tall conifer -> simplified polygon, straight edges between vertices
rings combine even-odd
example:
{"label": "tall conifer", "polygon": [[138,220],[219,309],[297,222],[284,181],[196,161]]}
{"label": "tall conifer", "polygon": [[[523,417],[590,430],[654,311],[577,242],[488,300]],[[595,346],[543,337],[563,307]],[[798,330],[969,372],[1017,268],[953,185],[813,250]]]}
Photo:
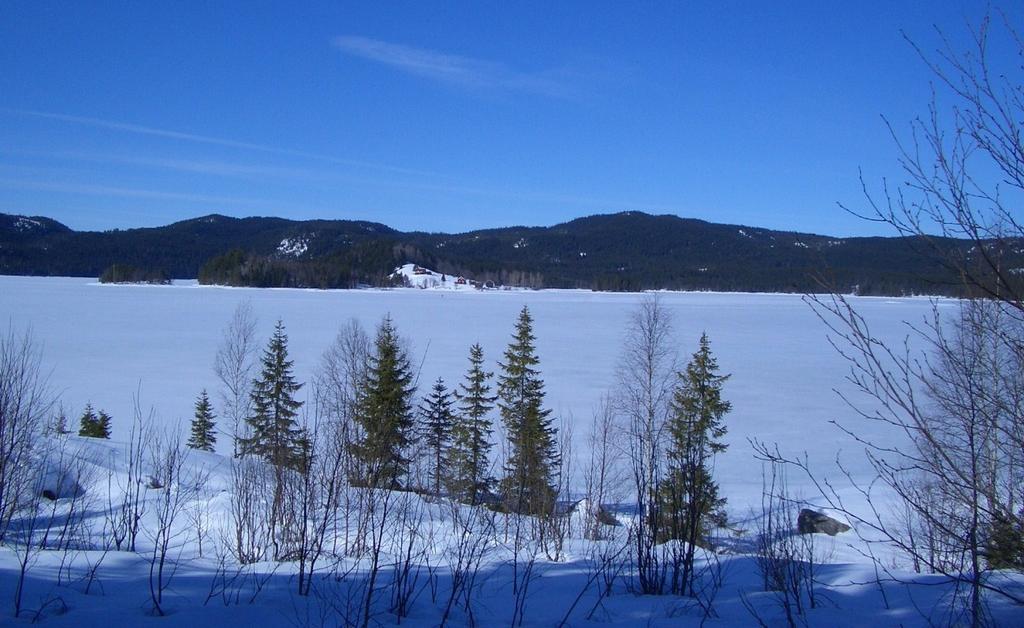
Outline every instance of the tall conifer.
{"label": "tall conifer", "polygon": [[519,315],[512,341],[504,353],[505,362],[500,364],[502,371],[498,379],[498,405],[506,431],[509,448],[501,488],[506,507],[515,512],[543,515],[550,513],[554,505],[555,493],[554,481],[559,460],[556,438],[557,430],[553,427],[549,409],[543,409],[544,383],[536,367],[539,362],[535,350],[531,315],[525,305]]}
{"label": "tall conifer", "polygon": [[293,361],[288,359],[287,340],[283,322],[279,320],[261,360],[261,374],[254,380],[251,394],[253,414],[246,420],[252,432],[250,437],[239,439],[239,450],[241,454],[256,454],[276,466],[300,469],[304,467],[305,443],[304,433],[297,425],[296,417],[303,403],[295,399],[295,395],[303,385],[296,382],[292,373]]}
{"label": "tall conifer", "polygon": [[414,422],[412,399],[415,389],[410,364],[390,317],[386,316],[379,326],[363,384],[358,396],[355,417],[363,435],[353,446],[353,454],[361,466],[356,481],[369,486],[384,487],[397,486],[402,478],[407,475],[409,466],[408,451],[413,436]]}
{"label": "tall conifer", "polygon": [[667,425],[670,437],[666,477],[659,488],[662,540],[675,539],[685,541],[680,573],[673,576],[674,591],[693,595],[694,557],[695,547],[706,545],[712,526],[724,523],[724,498],[719,497],[717,484],[712,477],[714,456],[728,448],[722,440],[727,432],[722,419],[731,409],[731,404],[722,398],[722,387],[729,375],[719,375],[717,362],[711,352],[707,334],[702,334],[698,349],[684,371],[678,374],[679,380],[674,391],[669,420]]}
{"label": "tall conifer", "polygon": [[456,392],[458,409],[453,430],[450,454],[450,470],[449,491],[458,498],[474,504],[491,489],[494,481],[489,474],[489,454],[493,445],[490,440],[492,429],[488,414],[493,409],[496,396],[492,395],[488,381],[494,374],[483,370],[483,350],[479,344],[474,344],[470,349],[469,357],[470,365],[464,381]]}
{"label": "tall conifer", "polygon": [[419,447],[428,458],[428,478],[430,490],[436,495],[440,495],[442,486],[449,476],[449,450],[451,443],[454,419],[451,395],[442,378],[438,378],[428,398],[419,407],[420,426],[419,433]]}

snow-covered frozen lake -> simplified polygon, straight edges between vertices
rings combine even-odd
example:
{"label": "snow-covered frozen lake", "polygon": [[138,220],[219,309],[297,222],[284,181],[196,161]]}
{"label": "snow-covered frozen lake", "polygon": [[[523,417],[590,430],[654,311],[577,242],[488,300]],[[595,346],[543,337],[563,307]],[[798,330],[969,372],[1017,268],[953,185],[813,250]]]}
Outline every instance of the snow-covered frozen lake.
{"label": "snow-covered frozen lake", "polygon": [[[508,342],[519,309],[526,304],[532,312],[549,408],[574,422],[577,455],[581,455],[591,415],[601,396],[613,386],[626,323],[644,295],[574,291],[520,291],[460,292],[407,289],[342,291],[216,288],[181,281],[172,286],[101,286],[92,279],[0,277],[0,320],[8,320],[18,330],[29,326],[43,344],[45,365],[73,424],[87,402],[112,414],[115,440],[128,428],[133,396],[140,389],[144,409],[152,407],[160,422],[188,424],[196,396],[202,388],[217,389],[212,363],[223,330],[238,303],[250,300],[258,316],[260,338],[266,339],[278,317],[285,322],[298,380],[308,382],[322,354],[342,324],[354,317],[371,331],[385,314],[391,314],[400,332],[410,340],[414,363],[422,362],[421,391],[441,375],[451,386],[462,379],[471,343],[480,342],[493,371]],[[694,352],[701,333],[707,331],[722,371],[732,375],[724,390],[734,409],[727,418],[729,450],[718,462],[716,474],[735,514],[759,503],[760,474],[747,439],[777,442],[785,452],[809,452],[812,465],[830,469],[838,449],[857,450],[829,421],[857,422],[855,413],[844,405],[833,389],[843,389],[847,366],[826,341],[826,327],[799,295],[712,293],[665,293],[661,297],[674,316],[678,350],[684,361]],[[851,300],[881,338],[900,341],[908,332],[905,322],[921,323],[934,305],[929,299],[855,298]],[[955,308],[955,302],[938,302],[939,308]]]}

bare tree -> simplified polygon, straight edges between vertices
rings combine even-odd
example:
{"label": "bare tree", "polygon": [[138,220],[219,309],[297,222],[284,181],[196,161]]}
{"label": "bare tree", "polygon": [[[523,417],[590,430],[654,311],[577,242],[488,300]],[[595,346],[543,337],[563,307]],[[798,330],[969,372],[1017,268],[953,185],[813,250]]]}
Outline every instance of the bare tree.
{"label": "bare tree", "polygon": [[618,372],[617,407],[623,418],[635,493],[635,513],[632,537],[635,547],[634,555],[637,569],[637,589],[643,593],[661,593],[664,585],[664,568],[657,549],[659,519],[657,489],[663,476],[666,443],[665,432],[674,379],[678,364],[674,345],[671,315],[656,294],[645,298],[631,318],[627,331]]}
{"label": "bare tree", "polygon": [[[324,421],[334,433],[334,437],[341,449],[343,470],[347,478],[357,477],[356,462],[351,454],[353,444],[364,438],[358,423],[354,418],[361,386],[365,379],[369,356],[372,348],[371,339],[357,319],[351,319],[340,328],[332,345],[325,351],[313,380],[314,397]],[[350,539],[352,516],[356,515],[356,493],[348,485],[341,485],[339,499],[345,523],[341,526],[344,535],[341,539],[346,554],[359,544]],[[334,535],[336,544],[339,536]]]}
{"label": "bare tree", "polygon": [[30,332],[18,333],[11,326],[0,338],[0,543],[5,542],[16,513],[34,499],[35,468],[32,464],[45,422],[53,408],[54,400],[41,369],[41,352]]}
{"label": "bare tree", "polygon": [[231,320],[223,332],[222,339],[214,359],[214,371],[221,383],[220,395],[223,406],[222,416],[227,419],[225,423],[230,426],[234,456],[238,455],[238,439],[245,437],[245,421],[251,414],[251,388],[253,380],[257,347],[256,332],[257,321],[251,301],[243,301],[238,304]]}
{"label": "bare tree", "polygon": [[618,525],[618,521],[610,510],[611,506],[625,500],[625,486],[628,480],[624,466],[624,458],[625,450],[616,443],[621,430],[612,399],[608,396],[603,396],[592,417],[591,427],[587,443],[590,454],[584,473],[584,489],[586,500],[586,510],[584,518],[583,538],[598,541],[609,534],[608,528]]}
{"label": "bare tree", "polygon": [[[904,181],[876,192],[864,185],[868,210],[854,213],[890,226],[921,252],[945,265],[961,281],[961,293],[969,298],[951,318],[939,317],[910,332],[927,350],[912,351],[909,340],[900,347],[882,342],[844,296],[812,297],[811,303],[830,328],[831,341],[850,366],[850,380],[869,402],[847,399],[865,420],[880,422],[911,445],[907,448],[859,437],[856,429],[846,428],[864,447],[877,476],[874,486],[857,486],[870,504],[876,504],[880,486],[898,497],[898,512],[850,512],[832,485],[819,483],[823,493],[855,522],[888,540],[906,554],[915,568],[945,575],[958,591],[949,610],[952,619],[978,626],[985,621],[985,597],[993,595],[1024,605],[1024,596],[990,575],[993,568],[1024,569],[1024,511],[1021,490],[1024,359],[1024,295],[1020,272],[1024,230],[1019,214],[1024,184],[1024,78],[1019,61],[1024,44],[1007,15],[985,15],[972,31],[971,49],[960,51],[940,32],[941,46],[933,53],[910,41],[935,81],[927,113],[911,123],[908,136],[889,123]],[[1009,47],[1015,55],[992,54],[997,47]]]}
{"label": "bare tree", "polygon": [[348,455],[342,424],[323,419],[324,406],[320,404],[321,395],[316,393],[313,408],[313,418],[311,424],[308,420],[303,428],[307,436],[307,463],[305,472],[294,477],[296,485],[293,490],[297,493],[296,552],[299,564],[298,595],[309,596],[317,564],[327,548],[328,539],[332,536],[337,536],[337,523],[345,490]]}
{"label": "bare tree", "polygon": [[48,516],[41,503],[42,492],[50,489],[46,486],[47,473],[46,446],[42,442],[44,429],[55,402],[41,368],[41,352],[29,331],[18,333],[11,326],[0,338],[0,544],[9,546],[17,557],[18,571],[13,602],[14,617],[21,615],[26,577],[38,553],[45,545],[52,516]]}
{"label": "bare tree", "polygon": [[[866,513],[846,508],[833,485],[819,483],[819,487],[832,506],[896,546],[920,569],[946,576],[964,595],[956,595],[950,612],[965,614],[971,625],[981,625],[985,616],[985,596],[990,593],[1024,605],[1024,595],[989,574],[996,567],[1024,568],[1019,561],[1001,565],[993,558],[997,531],[1009,532],[1009,548],[1020,555],[1024,537],[1020,472],[1022,416],[1018,400],[1022,397],[1020,355],[1015,345],[999,336],[1008,329],[1005,314],[1010,306],[991,300],[966,301],[950,326],[936,313],[930,325],[916,332],[930,351],[917,353],[906,343],[897,351],[874,337],[866,320],[840,295],[813,300],[832,332],[833,342],[850,364],[849,380],[869,401],[845,398],[862,418],[891,428],[893,438],[903,438],[911,447],[860,438],[855,429],[840,426],[863,446],[876,476],[873,485],[856,485],[869,504],[878,503],[882,486],[898,497],[899,510],[894,513],[874,507]],[[808,471],[805,462],[789,460]]]}
{"label": "bare tree", "polygon": [[324,406],[324,414],[339,422],[346,430],[350,429],[359,389],[364,380],[372,347],[372,340],[357,319],[351,319],[338,330],[335,340],[324,352],[314,380],[314,385]]}
{"label": "bare tree", "polygon": [[[847,210],[866,219],[891,226],[922,253],[940,261],[962,280],[966,294],[993,298],[1011,305],[1019,317],[1024,315],[1023,284],[1014,267],[1021,265],[1018,240],[1024,236],[1019,210],[1024,184],[1024,82],[1020,66],[1011,60],[1024,54],[1024,42],[1005,13],[994,17],[987,13],[971,31],[971,48],[957,51],[942,32],[938,32],[942,45],[932,53],[908,39],[935,80],[927,114],[912,121],[907,139],[895,125],[886,121],[896,146],[904,180],[897,187],[884,183],[881,193],[872,193],[864,183],[868,211]],[[1003,56],[991,54],[992,49],[1001,45],[1017,54]],[[967,246],[953,246],[946,238],[967,238]]]}
{"label": "bare tree", "polygon": [[570,415],[561,418],[558,433],[557,455],[558,459],[557,474],[554,486],[556,500],[553,510],[535,519],[541,548],[550,561],[559,561],[564,559],[564,547],[567,539],[571,537],[572,531],[573,515],[580,502],[572,500],[571,487],[574,471],[573,463],[574,457],[572,446],[573,440],[573,419]]}

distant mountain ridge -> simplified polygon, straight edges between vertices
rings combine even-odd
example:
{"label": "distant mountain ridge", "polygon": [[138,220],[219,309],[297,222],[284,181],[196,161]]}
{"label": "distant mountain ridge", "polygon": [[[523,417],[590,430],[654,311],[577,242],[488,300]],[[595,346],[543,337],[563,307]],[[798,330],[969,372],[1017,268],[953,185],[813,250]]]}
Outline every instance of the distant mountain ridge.
{"label": "distant mountain ridge", "polygon": [[[786,292],[821,292],[823,280],[842,292],[893,295],[916,294],[960,294],[959,278],[915,239],[871,237],[842,238],[717,223],[634,211],[585,217],[548,227],[516,226],[454,234],[398,231],[380,223],[345,220],[292,220],[268,217],[235,218],[214,214],[159,227],[95,232],[73,230],[47,217],[0,214],[0,274],[98,276],[113,263],[162,271],[179,278],[199,278],[201,282],[237,285],[333,288],[391,284],[390,274],[398,266],[411,262],[445,273],[503,285],[611,290],[669,289]],[[972,250],[967,240],[933,239],[950,255],[969,258]]]}

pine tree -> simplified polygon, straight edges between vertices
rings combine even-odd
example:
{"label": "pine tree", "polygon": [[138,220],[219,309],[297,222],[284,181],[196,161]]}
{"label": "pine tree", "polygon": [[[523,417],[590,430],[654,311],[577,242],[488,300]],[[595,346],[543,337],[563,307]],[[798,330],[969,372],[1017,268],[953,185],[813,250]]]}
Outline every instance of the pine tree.
{"label": "pine tree", "polygon": [[542,515],[550,513],[554,505],[555,494],[554,479],[559,459],[556,440],[557,430],[553,427],[549,409],[543,409],[544,384],[536,367],[539,361],[535,353],[532,319],[527,307],[523,306],[511,342],[504,354],[505,362],[500,364],[502,371],[498,379],[498,405],[508,440],[509,451],[501,484],[501,490],[507,507],[514,512]]}
{"label": "pine tree", "polygon": [[438,378],[430,395],[419,408],[420,425],[419,430],[419,440],[423,453],[429,457],[428,481],[434,495],[440,495],[442,485],[449,476],[449,448],[451,443],[454,418],[451,395],[442,378]]}
{"label": "pine tree", "polygon": [[303,385],[296,382],[292,373],[293,361],[288,360],[287,339],[283,323],[279,320],[261,360],[261,374],[254,380],[251,394],[253,415],[246,420],[251,430],[251,437],[239,439],[239,450],[242,455],[253,454],[261,457],[277,467],[300,469],[304,468],[305,446],[304,432],[297,426],[296,417],[303,403],[293,397]]}
{"label": "pine tree", "polygon": [[191,424],[191,436],[186,445],[193,449],[212,452],[215,448],[216,441],[214,415],[208,395],[205,388],[196,400],[195,407],[195,414]]}
{"label": "pine tree", "polygon": [[87,405],[80,420],[79,436],[95,438],[109,439],[111,431],[111,417],[105,412],[101,410],[97,416],[90,403]]}
{"label": "pine tree", "polygon": [[459,404],[452,435],[452,444],[450,450],[450,477],[448,488],[451,494],[472,504],[478,503],[482,495],[490,491],[494,481],[488,474],[490,451],[493,445],[490,441],[492,432],[489,414],[497,397],[491,395],[491,388],[488,381],[494,374],[483,370],[483,350],[479,344],[474,344],[470,349],[469,359],[470,365],[463,382],[456,393]]}
{"label": "pine tree", "polygon": [[361,429],[362,437],[352,446],[352,453],[362,467],[354,480],[367,486],[382,487],[398,486],[400,479],[407,475],[409,463],[407,452],[413,436],[414,420],[411,400],[415,391],[410,364],[390,317],[386,316],[379,326],[363,384],[358,396],[355,418]]}
{"label": "pine tree", "polygon": [[721,440],[727,432],[722,419],[731,409],[731,403],[722,399],[721,390],[729,375],[719,375],[717,361],[711,353],[706,333],[701,336],[698,350],[679,377],[673,396],[668,427],[670,438],[667,473],[659,488],[662,540],[677,539],[687,542],[680,564],[681,572],[673,577],[673,591],[692,595],[694,548],[706,545],[712,527],[724,523],[724,498],[719,497],[718,488],[711,475],[715,455],[728,448]]}

